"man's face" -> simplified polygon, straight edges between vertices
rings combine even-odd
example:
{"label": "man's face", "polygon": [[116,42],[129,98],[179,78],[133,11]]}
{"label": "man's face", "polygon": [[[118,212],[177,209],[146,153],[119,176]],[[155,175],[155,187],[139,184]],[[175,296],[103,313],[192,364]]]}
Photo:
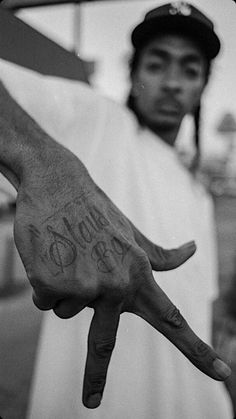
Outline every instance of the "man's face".
{"label": "man's face", "polygon": [[132,90],[135,100],[137,110],[147,126],[157,129],[173,129],[179,126],[183,118],[187,113],[191,113],[199,103],[200,98],[205,84],[206,61],[202,52],[193,41],[181,35],[168,34],[159,36],[151,41],[146,45],[141,53],[138,66],[133,76],[132,83]]}

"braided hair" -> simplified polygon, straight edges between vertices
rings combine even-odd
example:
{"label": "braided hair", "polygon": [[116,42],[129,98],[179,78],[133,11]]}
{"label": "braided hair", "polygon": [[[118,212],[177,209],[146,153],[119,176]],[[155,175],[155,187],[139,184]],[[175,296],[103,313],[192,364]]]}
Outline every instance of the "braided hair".
{"label": "braided hair", "polygon": [[[193,117],[195,129],[194,139],[195,149],[195,155],[190,170],[195,172],[199,165],[201,153],[200,144],[201,108],[201,100],[195,109],[193,113]],[[135,97],[133,95],[131,89],[127,97],[126,106],[133,111],[137,118],[141,126],[144,126],[145,124],[144,120],[138,109],[137,109]],[[138,66],[142,49],[135,49],[131,58],[129,62],[129,69],[130,75],[131,81]],[[211,61],[207,57],[206,60],[205,84],[205,86],[208,82],[211,71]]]}
{"label": "braided hair", "polygon": [[[195,155],[192,162],[190,169],[193,172],[195,172],[199,166],[201,154],[200,134],[201,118],[201,99],[199,103],[197,106],[194,111],[193,115],[195,130],[194,140],[195,146]],[[211,61],[207,60],[206,64],[205,81],[205,86],[208,82],[211,71]]]}

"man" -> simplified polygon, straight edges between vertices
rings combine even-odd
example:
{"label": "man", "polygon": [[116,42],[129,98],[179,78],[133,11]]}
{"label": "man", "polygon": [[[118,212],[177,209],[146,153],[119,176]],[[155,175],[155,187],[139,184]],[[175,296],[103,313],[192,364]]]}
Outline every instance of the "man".
{"label": "man", "polygon": [[[229,417],[229,407],[221,385],[209,380],[182,359],[176,351],[161,336],[156,339],[151,328],[123,314],[118,336],[119,347],[115,353],[108,376],[108,383],[101,407],[93,413],[82,407],[78,396],[86,350],[84,343],[92,313],[83,307],[90,306],[96,310],[90,329],[83,399],[84,405],[90,408],[99,406],[103,393],[109,360],[113,349],[121,311],[132,312],[143,318],[169,338],[200,369],[217,380],[227,378],[229,371],[210,349],[193,334],[151,275],[151,269],[164,270],[177,266],[181,258],[185,260],[195,251],[193,243],[175,253],[167,254],[153,245],[117,209],[93,182],[82,164],[68,150],[64,151],[19,110],[5,93],[4,101],[7,111],[4,115],[4,125],[10,150],[2,160],[2,170],[18,190],[18,214],[16,218],[16,243],[35,291],[34,302],[41,309],[52,309],[59,317],[68,318],[83,310],[78,317],[65,322],[49,315],[45,319],[30,418],[82,418],[86,417],[119,418],[178,418]],[[26,93],[23,98],[17,91],[17,81],[11,83],[9,68],[5,71],[4,80],[19,102],[51,136],[63,143],[83,160],[95,180],[142,231],[153,239],[162,238],[166,244],[197,236],[199,253],[192,265],[185,264],[186,268],[175,272],[175,282],[169,278],[165,287],[176,299],[204,338],[208,339],[207,321],[210,298],[213,294],[211,280],[213,267],[208,216],[208,198],[179,163],[172,147],[184,116],[199,109],[201,95],[207,80],[209,63],[217,55],[220,45],[211,22],[196,9],[190,6],[166,5],[149,13],[144,21],[133,33],[133,44],[139,55],[137,67],[132,70],[132,93],[140,124],[131,113],[91,92],[89,88],[78,83],[38,78],[34,75],[21,73],[29,87],[32,80],[36,80],[36,103]],[[22,147],[21,135],[30,132]],[[197,34],[204,34],[204,44]],[[40,214],[35,220],[36,207]],[[134,264],[130,255],[136,255]],[[45,101],[45,94],[52,102]]]}

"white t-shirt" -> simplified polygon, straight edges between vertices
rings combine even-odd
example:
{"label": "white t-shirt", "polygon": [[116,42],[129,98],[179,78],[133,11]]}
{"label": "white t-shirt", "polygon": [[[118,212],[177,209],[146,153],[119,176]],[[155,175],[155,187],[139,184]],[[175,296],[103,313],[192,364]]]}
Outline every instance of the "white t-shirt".
{"label": "white t-shirt", "polygon": [[[155,274],[156,280],[180,310],[196,333],[203,339],[210,343],[210,303],[217,291],[217,275],[211,200],[181,164],[175,150],[147,129],[140,128],[134,115],[126,108],[98,95],[88,86],[78,82],[42,76],[6,63],[1,63],[0,70],[1,77],[14,97],[51,136],[74,152],[85,164],[94,180],[145,235],[158,244],[165,247],[176,247],[189,240],[196,240],[198,252],[186,263],[177,270]],[[92,310],[86,309],[73,319],[64,321],[50,313],[46,314],[35,377],[34,388],[29,418],[34,419],[135,419],[227,419],[231,417],[229,401],[222,384],[214,381],[197,370],[173,345],[141,319],[126,313],[122,315],[118,333],[117,343],[109,370],[107,383],[101,407],[93,411],[84,408],[81,403],[82,381],[86,350],[86,339]]]}

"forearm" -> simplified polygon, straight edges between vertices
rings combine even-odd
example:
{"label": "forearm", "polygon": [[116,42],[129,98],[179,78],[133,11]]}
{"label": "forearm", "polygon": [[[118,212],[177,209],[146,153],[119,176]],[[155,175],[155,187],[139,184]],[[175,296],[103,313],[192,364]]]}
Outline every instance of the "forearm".
{"label": "forearm", "polygon": [[[66,163],[66,155],[71,153],[56,142],[44,131],[40,127],[15,101],[10,95],[3,85],[0,82],[0,171],[13,185],[17,190],[20,183],[26,178],[31,176],[32,170],[37,173],[37,169],[40,165],[40,173],[43,164],[45,172],[58,170],[63,171],[63,168]],[[77,158],[76,162],[77,166],[81,167],[81,174],[85,168]]]}
{"label": "forearm", "polygon": [[14,100],[2,84],[0,84],[0,127],[1,131],[0,140],[0,170],[12,183],[14,178],[14,184],[19,183],[24,175],[36,162],[37,158],[43,158],[49,149],[51,140],[49,136],[44,132],[40,128],[36,123]]}

